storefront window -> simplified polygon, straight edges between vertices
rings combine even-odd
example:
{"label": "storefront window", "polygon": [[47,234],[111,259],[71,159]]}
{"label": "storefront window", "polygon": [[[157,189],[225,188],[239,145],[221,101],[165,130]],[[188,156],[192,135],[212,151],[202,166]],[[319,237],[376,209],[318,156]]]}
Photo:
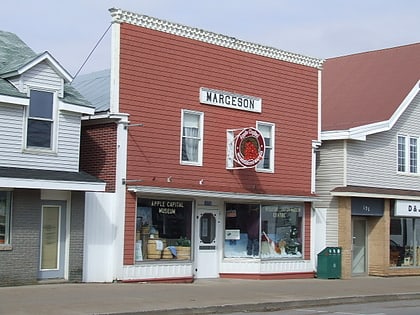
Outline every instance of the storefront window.
{"label": "storefront window", "polygon": [[412,266],[420,266],[420,219],[416,218],[411,218],[391,217],[390,235],[390,266],[399,266],[403,267]]}
{"label": "storefront window", "polygon": [[246,204],[226,204],[225,249],[225,258],[242,257],[279,258],[295,258],[302,257],[302,223],[303,205],[268,205]]}
{"label": "storefront window", "polygon": [[192,201],[176,200],[146,199],[138,199],[136,229],[136,261],[140,261],[161,260],[161,259],[170,260],[176,259],[181,260],[187,260],[191,259],[191,228],[192,206]]}

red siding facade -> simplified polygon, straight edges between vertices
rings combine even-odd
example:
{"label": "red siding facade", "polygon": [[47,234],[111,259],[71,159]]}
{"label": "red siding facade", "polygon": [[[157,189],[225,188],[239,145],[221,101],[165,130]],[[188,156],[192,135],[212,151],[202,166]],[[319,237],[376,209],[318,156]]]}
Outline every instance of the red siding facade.
{"label": "red siding facade", "polygon": [[[121,24],[120,87],[120,112],[130,113],[130,122],[145,124],[140,128],[129,129],[128,144],[127,178],[142,179],[142,185],[165,187],[199,189],[245,193],[310,196],[311,192],[311,162],[312,154],[311,141],[318,138],[318,69],[238,51],[127,24]],[[226,170],[226,129],[231,129],[255,126],[256,121],[275,123],[275,173],[259,173],[254,169]],[[203,167],[180,165],[181,109],[204,112],[204,134]],[[203,87],[262,97],[262,113],[254,113],[200,104],[199,99],[199,87]],[[203,177],[206,185],[198,184]],[[172,182],[165,181],[171,175]]]}
{"label": "red siding facade", "polygon": [[[264,272],[256,273],[252,266],[252,259],[247,271],[239,272],[227,261],[220,260],[223,270],[215,271],[221,277],[230,277],[266,279],[313,277],[311,265],[311,200],[315,197],[312,192],[313,144],[319,138],[319,68],[305,63],[285,61],[281,58],[273,58],[257,53],[244,51],[158,30],[153,27],[146,27],[119,21],[118,113],[128,113],[130,125],[127,129],[126,196],[123,262],[128,271],[125,280],[131,281],[151,279],[144,266],[142,258],[137,260],[138,225],[144,217],[136,218],[143,208],[142,199],[159,200],[186,200],[192,204],[192,233],[188,233],[191,240],[191,275],[181,269],[180,274],[174,274],[165,266],[155,262],[154,274],[156,279],[191,278],[199,274],[197,267],[200,248],[199,243],[198,213],[210,205],[215,212],[220,211],[221,223],[226,217],[225,205],[229,203],[267,205],[280,205],[298,204],[301,209],[302,252],[298,256],[296,268],[281,263],[281,259],[273,264],[266,260]],[[258,123],[268,123],[274,125],[274,169],[269,171],[259,171],[255,168],[227,168],[227,131],[251,127],[256,128]],[[181,163],[182,114],[183,110],[203,113],[203,151],[202,165],[186,165]],[[200,103],[200,88],[260,98],[262,102],[262,112],[254,112]],[[227,241],[221,235],[230,228],[220,226],[219,245]]]}

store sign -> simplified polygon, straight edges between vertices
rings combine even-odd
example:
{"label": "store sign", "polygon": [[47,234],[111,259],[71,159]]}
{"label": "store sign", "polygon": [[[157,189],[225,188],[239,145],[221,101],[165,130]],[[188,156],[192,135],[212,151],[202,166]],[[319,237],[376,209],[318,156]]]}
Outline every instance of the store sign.
{"label": "store sign", "polygon": [[354,197],[352,198],[351,199],[351,214],[353,215],[364,216],[383,216],[384,210],[384,201],[383,199],[373,198],[360,198]]}
{"label": "store sign", "polygon": [[223,91],[210,89],[202,87],[200,89],[200,103],[204,104],[224,107],[233,109],[262,113],[262,98],[244,95]]}
{"label": "store sign", "polygon": [[171,201],[165,200],[152,200],[151,202],[151,206],[152,208],[156,208],[158,209],[158,213],[163,214],[168,214],[175,215],[177,211],[178,208],[184,208],[184,204],[183,201],[175,201],[169,200]]}
{"label": "store sign", "polygon": [[265,150],[265,145],[264,138],[258,129],[250,127],[244,129],[240,132],[236,138],[235,143],[235,161],[244,167],[252,167],[256,165],[263,159]]}
{"label": "store sign", "polygon": [[394,213],[395,216],[412,217],[420,217],[420,201],[404,200],[396,200],[395,204]]}

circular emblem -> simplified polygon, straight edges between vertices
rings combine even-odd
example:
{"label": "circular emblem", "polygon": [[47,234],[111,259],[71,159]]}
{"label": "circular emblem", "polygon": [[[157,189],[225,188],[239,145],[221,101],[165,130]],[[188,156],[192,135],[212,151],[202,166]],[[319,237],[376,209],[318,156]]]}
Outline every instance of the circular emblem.
{"label": "circular emblem", "polygon": [[242,130],[237,136],[235,142],[235,155],[237,162],[243,166],[248,167],[252,167],[256,165],[263,159],[265,150],[265,144],[264,139],[261,133],[255,128],[250,127]]}

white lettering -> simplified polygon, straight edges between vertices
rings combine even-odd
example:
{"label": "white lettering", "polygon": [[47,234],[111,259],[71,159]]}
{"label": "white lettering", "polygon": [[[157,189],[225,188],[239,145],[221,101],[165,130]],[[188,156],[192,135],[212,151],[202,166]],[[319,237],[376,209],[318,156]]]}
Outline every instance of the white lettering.
{"label": "white lettering", "polygon": [[255,112],[262,112],[262,102],[261,98],[250,96],[241,95],[228,92],[206,89],[208,88],[200,88],[200,102],[204,104],[220,106],[224,107]]}

